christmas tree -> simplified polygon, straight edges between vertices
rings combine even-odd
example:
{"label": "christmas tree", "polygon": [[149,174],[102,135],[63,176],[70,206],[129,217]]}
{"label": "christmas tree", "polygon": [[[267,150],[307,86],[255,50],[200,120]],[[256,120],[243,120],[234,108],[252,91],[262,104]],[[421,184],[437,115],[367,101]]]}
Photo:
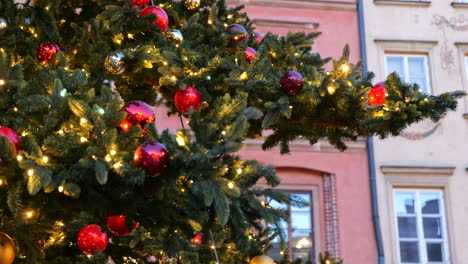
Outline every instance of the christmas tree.
{"label": "christmas tree", "polygon": [[[270,206],[270,201],[298,205],[305,204],[273,188],[279,184],[274,168],[252,160],[242,160],[236,155],[246,139],[264,137],[264,150],[279,146],[282,153],[288,153],[290,141],[302,138],[313,144],[324,137],[340,150],[346,149],[346,141],[361,137],[398,135],[406,126],[426,118],[439,119],[446,111],[455,109],[460,92],[432,96],[421,93],[416,85],[406,84],[393,74],[383,83],[372,86],[372,73],[361,77],[360,64],[353,65],[348,60],[349,50],[345,47],[342,57],[336,60],[322,58],[310,48],[319,34],[292,33],[282,37],[255,33],[252,23],[240,7],[228,8],[223,0],[187,0],[180,2],[165,0],[42,0],[25,1],[0,0],[0,242],[0,263],[156,263],[220,263],[227,264],[252,263],[274,263],[266,255],[275,236],[282,237],[280,219],[287,219],[287,212]],[[188,120],[177,133],[158,130],[158,119],[151,106],[166,105],[169,115]],[[255,187],[260,178],[268,184],[267,188]],[[331,256],[326,255],[320,262],[331,263]],[[333,71],[325,72],[326,63],[331,63]],[[277,263],[290,263],[286,256]]]}

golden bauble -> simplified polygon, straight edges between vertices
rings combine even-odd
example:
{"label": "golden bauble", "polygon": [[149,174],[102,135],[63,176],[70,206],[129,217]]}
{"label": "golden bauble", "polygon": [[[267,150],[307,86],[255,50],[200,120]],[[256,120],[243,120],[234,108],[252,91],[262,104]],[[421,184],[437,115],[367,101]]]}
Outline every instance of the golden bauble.
{"label": "golden bauble", "polygon": [[184,3],[187,9],[192,10],[199,8],[201,3],[201,0],[185,0]]}
{"label": "golden bauble", "polygon": [[275,263],[273,259],[268,256],[264,255],[260,255],[255,257],[248,263],[251,264],[273,264]]}
{"label": "golden bauble", "polygon": [[12,264],[15,258],[15,245],[12,239],[6,234],[2,232],[0,232],[0,264]]}
{"label": "golden bauble", "polygon": [[125,57],[125,55],[121,52],[113,52],[108,55],[105,60],[104,64],[107,71],[112,74],[117,75],[121,74],[126,70],[124,61]]}

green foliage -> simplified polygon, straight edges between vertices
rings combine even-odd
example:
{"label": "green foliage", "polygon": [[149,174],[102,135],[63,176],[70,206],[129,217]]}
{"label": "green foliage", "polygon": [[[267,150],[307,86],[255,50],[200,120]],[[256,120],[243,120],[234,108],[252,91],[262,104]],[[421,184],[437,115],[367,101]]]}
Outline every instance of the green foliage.
{"label": "green foliage", "polygon": [[[251,39],[246,43],[231,42],[224,25],[237,23],[245,26],[250,34],[253,30],[252,23],[240,7],[228,8],[224,1],[205,0],[199,10],[188,10],[181,1],[154,1],[158,5],[162,5],[170,17],[170,28],[180,30],[185,38],[180,43],[168,38],[153,22],[155,16],[137,17],[141,9],[133,7],[130,0],[31,0],[20,7],[11,0],[0,0],[0,13],[10,24],[0,32],[0,77],[5,83],[0,86],[0,125],[14,129],[21,137],[20,151],[17,155],[6,137],[0,137],[0,229],[14,238],[18,245],[17,263],[107,263],[109,256],[116,263],[145,263],[150,255],[162,263],[164,258],[174,258],[179,263],[215,263],[213,245],[221,263],[232,264],[247,263],[251,257],[269,252],[274,236],[283,237],[278,221],[289,218],[286,211],[270,207],[265,201],[301,205],[283,192],[273,189],[280,184],[274,168],[254,160],[242,160],[235,154],[243,148],[245,139],[264,137],[264,150],[279,146],[282,153],[289,153],[288,143],[301,137],[313,144],[324,137],[341,150],[345,149],[347,140],[376,135],[382,138],[400,133],[406,126],[428,117],[436,120],[448,110],[456,109],[456,101],[463,93],[457,92],[431,96],[419,92],[417,86],[404,83],[393,73],[386,81],[388,92],[385,105],[371,108],[366,102],[373,75],[361,77],[360,66],[348,62],[349,48],[345,47],[342,57],[336,61],[322,58],[310,48],[318,34],[290,33],[282,38],[268,33],[260,45]],[[190,85],[196,87],[204,97],[201,109],[184,115],[189,121],[189,128],[174,133],[157,130],[159,119],[143,128],[134,126],[126,132],[117,129],[127,115],[119,109],[129,100],[142,100],[151,105],[165,104],[169,115],[180,115],[174,104],[174,93]],[[125,214],[130,229],[134,220],[140,224],[136,231],[124,238],[110,234],[112,241],[104,252],[88,258],[77,249],[76,234],[87,224],[104,225],[108,214]],[[171,156],[166,170],[160,177],[147,177],[143,169],[133,166],[133,153],[138,146],[149,141],[159,141],[167,147]],[[280,77],[287,70],[297,70],[303,75],[305,83],[301,93],[290,97],[279,88]],[[105,70],[104,61],[108,54],[117,51],[124,53],[125,73],[113,76]],[[61,50],[47,63],[40,63],[35,56],[37,47],[48,40],[60,44]],[[250,63],[245,60],[244,50],[248,45],[258,50],[257,58]],[[205,235],[201,245],[192,245],[191,240],[199,231]],[[323,67],[331,61],[334,69],[327,74]],[[285,256],[280,263],[301,263]],[[35,245],[38,240],[46,241],[43,250]],[[255,185],[261,179],[267,186],[261,189]]]}

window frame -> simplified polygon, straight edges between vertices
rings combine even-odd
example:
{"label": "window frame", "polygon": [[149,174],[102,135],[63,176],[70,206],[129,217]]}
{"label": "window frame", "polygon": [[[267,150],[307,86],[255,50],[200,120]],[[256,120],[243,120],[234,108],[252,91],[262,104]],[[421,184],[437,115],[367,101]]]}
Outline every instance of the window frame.
{"label": "window frame", "polygon": [[[396,245],[398,257],[398,264],[412,264],[409,262],[401,262],[400,249],[400,241],[416,242],[418,243],[419,259],[419,263],[423,263],[446,264],[450,262],[449,243],[447,232],[446,215],[444,199],[444,193],[442,189],[428,188],[405,188],[397,187],[393,189],[393,198],[394,222],[396,229],[395,236],[396,234]],[[435,214],[431,216],[440,217],[441,221],[442,237],[441,239],[425,238],[424,235],[422,210],[420,200],[420,195],[423,193],[438,193],[439,199],[439,214]],[[396,212],[396,207],[395,200],[397,192],[405,192],[414,194],[415,214],[403,214]],[[417,233],[417,238],[399,238],[398,219],[401,216],[409,216],[416,217]],[[427,258],[427,249],[426,244],[432,242],[443,243],[442,253],[443,261],[441,262],[429,262]],[[430,215],[428,213],[424,216]]]}
{"label": "window frame", "polygon": [[384,69],[387,77],[391,72],[388,71],[388,58],[390,57],[394,57],[403,58],[403,70],[405,74],[405,78],[404,81],[408,83],[410,83],[409,68],[408,62],[409,58],[423,58],[424,62],[424,72],[426,76],[426,86],[428,90],[429,91],[424,91],[421,89],[419,90],[430,95],[434,94],[431,83],[431,76],[429,68],[430,67],[429,62],[428,54],[422,54],[400,53],[396,53],[398,52],[392,53],[386,52],[384,56]]}

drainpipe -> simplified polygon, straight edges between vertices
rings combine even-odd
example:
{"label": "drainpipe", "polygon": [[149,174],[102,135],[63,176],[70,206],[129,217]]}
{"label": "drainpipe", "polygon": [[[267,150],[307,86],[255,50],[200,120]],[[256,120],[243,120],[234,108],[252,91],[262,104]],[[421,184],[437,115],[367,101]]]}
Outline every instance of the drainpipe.
{"label": "drainpipe", "polygon": [[[377,192],[376,175],[375,165],[374,146],[372,137],[368,137],[367,140],[368,164],[369,170],[370,190],[371,194],[371,198],[372,216],[377,249],[377,256],[378,254],[377,264],[385,264],[383,245],[380,222],[378,208]],[[362,65],[363,75],[366,75],[368,70],[367,67],[367,53],[366,49],[365,26],[364,11],[363,0],[357,0],[358,16],[359,29],[360,47],[361,56],[363,63]]]}

